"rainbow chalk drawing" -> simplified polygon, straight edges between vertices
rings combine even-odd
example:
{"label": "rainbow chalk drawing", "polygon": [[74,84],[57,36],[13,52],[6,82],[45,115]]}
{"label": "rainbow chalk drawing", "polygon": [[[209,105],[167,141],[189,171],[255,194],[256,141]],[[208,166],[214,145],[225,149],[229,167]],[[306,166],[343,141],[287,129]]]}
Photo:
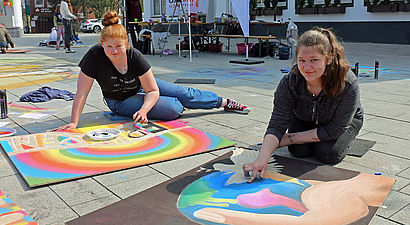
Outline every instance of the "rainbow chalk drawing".
{"label": "rainbow chalk drawing", "polygon": [[1,191],[0,192],[0,224],[5,224],[26,225],[36,225],[38,224],[19,207],[14,203]]}
{"label": "rainbow chalk drawing", "polygon": [[[139,124],[135,127],[132,122],[95,126],[63,131],[34,134],[4,138],[0,139],[0,146],[7,154],[13,163],[30,187],[38,186],[113,171],[129,168],[205,152],[235,145],[234,142],[209,134],[176,121],[161,121],[143,125]],[[111,128],[122,130],[120,135],[114,139],[105,141],[93,141],[85,135],[89,130]],[[136,131],[145,131],[140,135],[128,135]]]}

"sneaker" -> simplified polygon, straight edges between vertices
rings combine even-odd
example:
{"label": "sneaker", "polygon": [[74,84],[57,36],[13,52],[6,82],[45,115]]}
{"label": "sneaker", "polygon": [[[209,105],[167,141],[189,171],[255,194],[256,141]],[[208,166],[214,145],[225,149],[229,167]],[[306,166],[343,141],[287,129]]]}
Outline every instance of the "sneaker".
{"label": "sneaker", "polygon": [[60,47],[58,46],[57,45],[56,50],[59,50]]}
{"label": "sneaker", "polygon": [[66,53],[75,53],[77,51],[73,50],[67,50]]}
{"label": "sneaker", "polygon": [[224,110],[227,111],[235,112],[244,114],[248,114],[250,112],[250,108],[239,103],[232,99],[227,99],[227,104],[228,105],[224,106]]}

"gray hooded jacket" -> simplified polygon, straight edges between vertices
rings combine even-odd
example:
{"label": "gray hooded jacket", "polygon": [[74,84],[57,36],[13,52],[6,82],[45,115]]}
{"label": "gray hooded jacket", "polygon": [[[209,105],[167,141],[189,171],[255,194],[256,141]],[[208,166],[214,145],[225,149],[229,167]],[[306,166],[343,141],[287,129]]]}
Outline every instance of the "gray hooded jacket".
{"label": "gray hooded jacket", "polygon": [[265,135],[271,134],[277,137],[279,142],[289,126],[293,114],[302,121],[311,122],[317,126],[317,134],[320,141],[325,141],[334,140],[341,136],[350,125],[353,118],[363,119],[363,109],[361,108],[359,88],[358,80],[352,71],[348,70],[346,85],[341,95],[335,98],[331,98],[325,95],[323,91],[317,96],[313,98],[306,88],[306,81],[302,75],[293,68],[291,72],[283,77],[279,83],[274,94],[274,106],[270,121]]}

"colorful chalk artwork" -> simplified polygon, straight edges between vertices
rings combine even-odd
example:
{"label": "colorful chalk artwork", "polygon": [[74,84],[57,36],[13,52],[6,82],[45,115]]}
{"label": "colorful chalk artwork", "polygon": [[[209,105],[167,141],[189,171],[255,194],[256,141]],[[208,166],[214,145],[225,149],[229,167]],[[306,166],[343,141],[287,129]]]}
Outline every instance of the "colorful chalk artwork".
{"label": "colorful chalk artwork", "polygon": [[[0,140],[0,150],[4,151],[9,157],[29,186],[32,187],[114,171],[192,155],[227,147],[234,146],[234,142],[209,134],[176,121],[160,121],[152,123],[134,125],[133,122],[111,124],[87,127],[70,130],[7,137]],[[95,141],[100,138],[112,138],[104,141]]]}
{"label": "colorful chalk artwork", "polygon": [[14,135],[16,132],[16,130],[12,128],[0,127],[0,138],[2,137],[6,137]]}
{"label": "colorful chalk artwork", "polygon": [[105,129],[97,129],[87,132],[87,135],[90,139],[98,141],[110,140],[116,138],[119,134],[120,136],[121,131],[117,129],[107,128]]}

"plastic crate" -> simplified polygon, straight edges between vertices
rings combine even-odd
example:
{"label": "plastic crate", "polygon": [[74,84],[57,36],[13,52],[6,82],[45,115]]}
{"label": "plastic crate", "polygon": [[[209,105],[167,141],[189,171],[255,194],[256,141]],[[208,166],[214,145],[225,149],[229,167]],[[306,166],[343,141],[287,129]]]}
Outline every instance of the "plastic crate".
{"label": "plastic crate", "polygon": [[[238,55],[245,55],[246,53],[246,48],[245,43],[237,43]],[[248,55],[253,45],[253,43],[248,43]]]}
{"label": "plastic crate", "polygon": [[222,52],[222,49],[223,43],[219,43],[219,45],[217,48],[217,44],[213,43],[211,43],[210,45],[209,43],[208,50],[211,52]]}

